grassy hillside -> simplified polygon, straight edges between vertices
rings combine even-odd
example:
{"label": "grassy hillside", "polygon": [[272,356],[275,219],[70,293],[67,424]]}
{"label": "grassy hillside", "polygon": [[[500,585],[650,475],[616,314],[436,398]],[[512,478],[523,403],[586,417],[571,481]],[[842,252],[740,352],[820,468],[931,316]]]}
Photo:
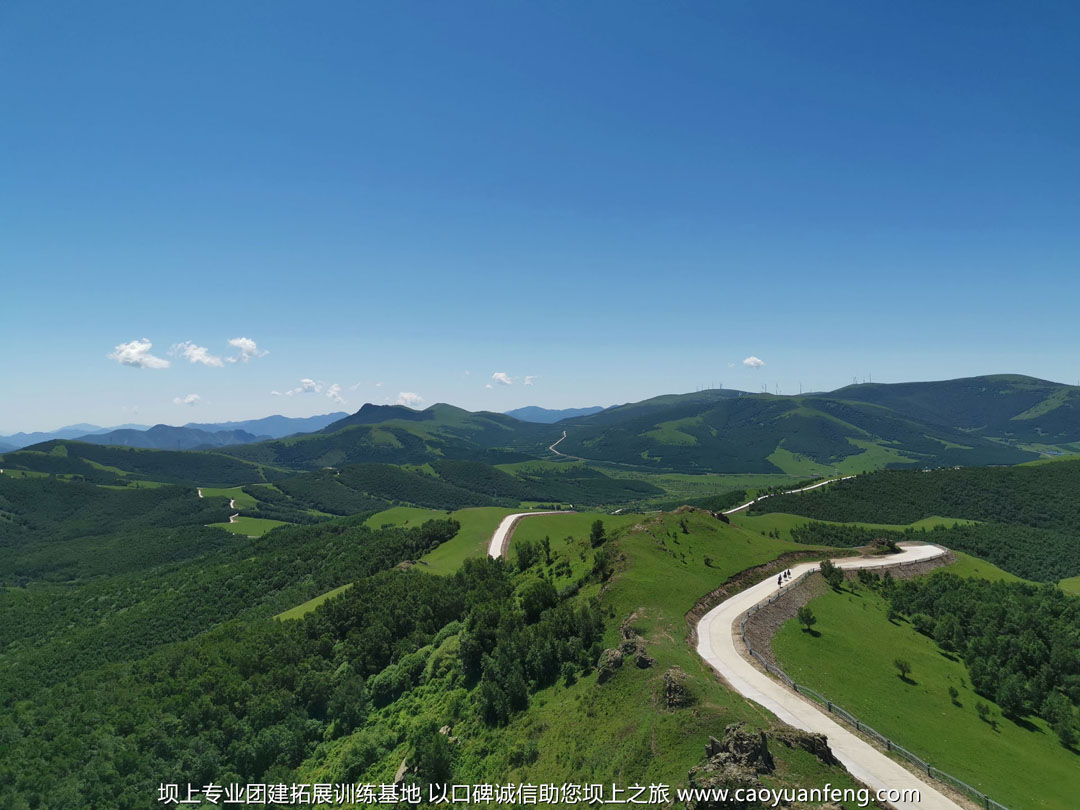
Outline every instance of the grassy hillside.
{"label": "grassy hillside", "polygon": [[[864,587],[854,592],[828,592],[808,603],[817,619],[814,635],[804,632],[794,619],[784,625],[772,643],[780,665],[795,679],[819,691],[880,731],[926,760],[983,791],[1014,810],[1066,810],[1075,806],[1075,797],[1080,789],[1080,755],[1062,746],[1046,722],[1038,718],[1008,719],[993,701],[974,692],[966,666],[904,622],[889,622],[887,600]],[[912,665],[908,681],[901,680],[892,662],[901,657]],[[991,723],[981,719],[974,707],[981,702],[991,707]],[[952,566],[949,570],[980,575],[985,572],[964,563]],[[959,693],[955,703],[948,694],[950,686]]]}
{"label": "grassy hillside", "polygon": [[[365,781],[387,781],[403,759],[412,757],[411,731],[428,724],[450,725],[456,741],[449,756],[455,781],[550,782],[685,783],[688,769],[702,761],[703,745],[709,735],[721,735],[725,725],[742,719],[754,727],[773,728],[772,719],[726,690],[687,644],[686,614],[699,594],[708,592],[745,567],[769,561],[794,546],[733,529],[707,515],[657,516],[638,524],[605,519],[614,538],[604,550],[616,563],[605,584],[587,578],[578,598],[597,597],[608,620],[603,644],[613,647],[621,642],[620,622],[625,618],[641,637],[652,665],[642,670],[628,660],[609,681],[600,684],[591,666],[536,692],[528,706],[502,726],[485,724],[470,713],[476,695],[458,672],[455,660],[467,632],[435,637],[422,679],[399,699],[369,715],[365,730],[320,746],[297,772],[315,782],[350,773]],[[559,571],[589,572],[598,553],[586,540],[591,515],[536,517],[522,523],[515,544],[550,535],[551,563],[540,558],[522,574],[550,576],[558,589],[568,581]],[[778,762],[776,772],[761,778],[767,785],[852,784],[846,775],[801,751],[773,743],[771,749]],[[665,707],[663,675],[674,666],[684,670],[690,703],[680,708]],[[676,577],[684,588],[664,585]]]}
{"label": "grassy hillside", "polygon": [[524,422],[503,414],[465,411],[442,403],[420,411],[398,406],[367,405],[316,434],[228,449],[231,455],[267,464],[303,470],[365,462],[416,464],[448,459],[504,463],[551,455],[546,448],[567,430],[558,450],[568,456],[655,471],[809,475],[854,472],[890,467],[927,467],[1022,463],[1039,457],[1038,452],[1080,440],[1080,390],[1028,378],[1002,376],[934,383],[852,386],[827,394],[780,396],[721,390],[662,396],[547,425]]}
{"label": "grassy hillside", "polygon": [[727,396],[675,396],[612,409],[567,423],[568,436],[559,446],[560,452],[589,459],[638,465],[659,470],[809,474],[859,471],[889,466],[937,466],[961,464],[1014,464],[1037,456],[933,421],[908,416],[876,404],[842,401],[825,396],[779,397],[768,395],[730,395],[737,392],[724,392]]}
{"label": "grassy hillside", "polygon": [[100,446],[80,442],[55,440],[0,456],[0,468],[79,477],[95,483],[121,485],[140,480],[228,487],[267,480],[274,474],[260,465],[249,463],[214,452],[174,451]]}
{"label": "grassy hillside", "polygon": [[[792,513],[819,521],[850,523],[876,520],[907,524],[934,515],[968,520],[968,525],[934,527],[916,538],[971,552],[1025,578],[1040,581],[1056,581],[1080,573],[1080,548],[1074,540],[1080,530],[1080,507],[1073,496],[1080,484],[1080,461],[1004,468],[877,472],[806,493],[774,496],[753,506],[753,514]],[[871,538],[864,531],[861,537],[851,536],[851,542],[836,542],[841,545],[859,544]],[[811,536],[814,542],[824,542],[819,531]]]}
{"label": "grassy hillside", "polygon": [[975,435],[1050,446],[1080,441],[1080,388],[1018,375],[997,375],[943,381],[893,384],[866,384],[850,386],[831,393],[831,397],[880,405],[929,423],[961,429]]}
{"label": "grassy hillside", "polygon": [[500,463],[525,460],[542,451],[561,434],[555,427],[519,421],[506,415],[486,412],[472,413],[450,405],[436,404],[420,412],[399,406],[365,406],[355,414],[333,423],[317,433],[227,449],[228,454],[253,461],[299,469],[315,469],[368,462],[400,464],[420,464],[445,458]]}

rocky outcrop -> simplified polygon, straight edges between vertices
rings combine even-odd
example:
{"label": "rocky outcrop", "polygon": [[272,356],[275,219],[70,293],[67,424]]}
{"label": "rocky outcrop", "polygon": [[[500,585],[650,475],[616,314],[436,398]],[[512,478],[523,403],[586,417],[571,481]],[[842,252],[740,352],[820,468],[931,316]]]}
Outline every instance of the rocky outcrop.
{"label": "rocky outcrop", "polygon": [[731,762],[745,768],[751,768],[757,773],[769,773],[775,769],[775,763],[768,749],[768,743],[765,731],[753,731],[741,722],[727,726],[722,741],[710,736],[706,749],[706,755],[710,761],[720,760],[724,762]]}
{"label": "rocky outcrop", "polygon": [[839,762],[829,747],[827,737],[822,734],[805,732],[792,728],[786,728],[772,734],[773,738],[790,748],[799,748],[812,754],[824,763],[832,765],[839,764]]}
{"label": "rocky outcrop", "polygon": [[664,673],[664,702],[667,709],[672,710],[687,707],[694,702],[693,696],[686,685],[687,675],[679,666],[673,666]]}
{"label": "rocky outcrop", "polygon": [[623,662],[623,653],[618,649],[605,649],[601,654],[597,664],[598,684],[602,684],[609,680],[621,666]]}
{"label": "rocky outcrop", "polygon": [[[771,773],[776,767],[768,748],[765,732],[752,730],[741,723],[728,725],[722,740],[710,736],[706,749],[707,762],[690,770],[688,777],[690,787],[710,790],[728,789],[729,798],[724,801],[706,799],[688,802],[688,810],[756,810],[762,806],[758,801],[736,800],[736,795],[754,795],[762,785],[758,778],[760,774]],[[736,793],[741,787],[742,793]]]}
{"label": "rocky outcrop", "polygon": [[[761,775],[774,774],[776,766],[768,745],[771,738],[789,747],[809,751],[827,764],[838,764],[824,736],[786,728],[768,734],[741,723],[728,725],[722,738],[710,737],[706,746],[706,762],[691,769],[688,776],[689,787],[708,790],[728,789],[728,798],[723,801],[716,799],[701,799],[688,803],[687,810],[762,810],[767,806],[756,800],[764,786],[760,779]],[[834,805],[823,805],[817,810],[842,810]],[[756,797],[751,800],[737,799],[735,795]],[[742,794],[734,793],[741,787]]]}

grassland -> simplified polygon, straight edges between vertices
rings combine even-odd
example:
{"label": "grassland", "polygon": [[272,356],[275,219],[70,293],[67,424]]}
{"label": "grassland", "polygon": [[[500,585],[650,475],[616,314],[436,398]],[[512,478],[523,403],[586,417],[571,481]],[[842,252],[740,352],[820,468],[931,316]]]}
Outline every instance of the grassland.
{"label": "grassland", "polygon": [[[785,513],[768,513],[751,515],[746,512],[741,512],[731,516],[732,523],[749,531],[768,534],[778,532],[781,538],[787,540],[791,540],[791,531],[796,527],[811,522],[811,519],[802,516]],[[909,528],[915,530],[930,529],[936,526],[951,526],[955,524],[971,524],[973,521],[933,516],[916,521],[910,524],[896,524],[862,523],[843,524],[832,521],[812,521],[834,525],[854,525],[873,530],[892,531],[902,532]]]}
{"label": "grassland", "polygon": [[314,610],[320,605],[329,599],[339,594],[348,588],[351,587],[352,583],[347,583],[322,594],[279,614],[273,617],[282,620],[291,620],[301,618],[308,613]]}
{"label": "grassland", "polygon": [[277,527],[288,524],[282,521],[269,519],[241,516],[236,518],[234,522],[224,522],[209,524],[210,526],[223,529],[232,533],[252,537],[259,537]]}
{"label": "grassland", "polygon": [[723,474],[651,473],[616,469],[603,465],[596,465],[611,477],[645,481],[665,490],[666,495],[647,499],[643,503],[646,507],[653,503],[669,502],[676,499],[692,499],[716,495],[738,490],[746,491],[750,497],[770,488],[787,486],[803,480],[804,476],[783,474]]}
{"label": "grassland", "polygon": [[242,487],[221,488],[217,487],[202,487],[201,491],[204,498],[220,497],[235,500],[237,509],[257,509],[259,503],[255,498],[243,491]]}
{"label": "grassland", "polygon": [[1074,595],[1080,596],[1080,576],[1077,576],[1061,580],[1059,586],[1067,593]]}
{"label": "grassland", "polygon": [[1025,580],[986,561],[968,554],[953,550],[956,560],[945,568],[950,572],[965,577],[979,577],[990,580],[1001,580],[1009,582],[1021,582]]}
{"label": "grassland", "polygon": [[[769,714],[726,689],[686,642],[690,627],[685,618],[697,599],[748,567],[770,561],[786,551],[807,549],[723,524],[703,512],[684,515],[603,517],[613,539],[606,546],[617,562],[616,571],[604,587],[593,581],[580,591],[585,598],[597,595],[609,616],[606,646],[618,645],[620,622],[635,613],[631,624],[644,638],[655,665],[643,670],[628,662],[606,683],[598,685],[595,673],[588,672],[569,685],[563,681],[534,695],[528,710],[515,716],[506,728],[486,728],[463,709],[467,693],[437,677],[368,718],[368,729],[350,738],[323,744],[298,776],[306,781],[332,781],[381,738],[389,748],[364,775],[365,781],[389,781],[407,750],[402,741],[410,724],[427,719],[452,725],[456,737],[455,772],[458,781],[541,782],[591,782],[684,784],[689,768],[702,762],[708,735],[722,735],[726,725],[740,720],[766,729],[775,723]],[[582,514],[531,518],[522,522],[513,542],[549,535],[554,559],[544,572],[553,572],[566,562],[578,570],[590,568],[596,551],[589,546],[586,530],[596,515]],[[827,767],[805,751],[772,745],[778,765],[776,773],[762,777],[765,784],[853,786],[849,777],[837,768]],[[663,703],[664,673],[675,665],[686,671],[694,705],[668,710]],[[456,654],[458,637],[452,635],[431,653],[427,671],[438,674]]]}
{"label": "grassland", "polygon": [[[798,681],[816,689],[878,730],[938,767],[971,784],[1014,810],[1065,810],[1073,808],[1080,790],[1080,756],[1060,746],[1055,734],[1041,720],[1031,719],[1020,725],[1003,717],[1000,709],[971,690],[964,663],[940,651],[936,644],[904,623],[888,622],[886,600],[863,588],[854,594],[829,592],[809,603],[818,621],[813,636],[803,632],[794,619],[783,626],[772,644],[781,666]],[[952,569],[958,573],[985,573],[985,564],[963,557]],[[913,667],[907,683],[900,679],[892,663],[897,657],[907,659]],[[977,700],[992,706],[994,724],[982,721],[975,710]],[[950,685],[959,692],[958,705],[953,704],[948,693]]]}

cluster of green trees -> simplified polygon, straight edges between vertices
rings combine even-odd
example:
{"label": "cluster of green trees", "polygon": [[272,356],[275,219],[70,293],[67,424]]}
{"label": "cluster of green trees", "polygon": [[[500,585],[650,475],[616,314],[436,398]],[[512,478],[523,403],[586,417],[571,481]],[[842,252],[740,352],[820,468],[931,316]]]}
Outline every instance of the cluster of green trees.
{"label": "cluster of green trees", "polygon": [[[378,721],[376,714],[421,688],[443,694],[461,690],[457,715],[497,727],[528,706],[529,695],[561,678],[572,681],[598,657],[604,619],[595,603],[554,590],[542,557],[524,571],[493,559],[468,560],[455,575],[440,578],[417,569],[389,570],[396,562],[446,538],[458,528],[452,521],[432,521],[417,529],[353,533],[359,527],[336,523],[274,531],[276,536],[314,534],[327,541],[333,528],[366,546],[353,571],[354,585],[298,621],[250,620],[225,622],[185,641],[161,644],[139,656],[117,656],[114,661],[77,662],[60,677],[5,690],[0,713],[0,805],[15,808],[77,806],[150,807],[160,782],[294,781],[291,774],[323,742],[350,734],[350,753],[340,781],[358,779],[372,762],[407,741],[416,779],[447,778],[452,751],[433,727],[404,729]],[[212,587],[188,594],[190,607],[202,599],[213,601]],[[295,549],[310,565],[322,543]],[[296,577],[303,572],[280,569],[270,577]],[[0,673],[3,683],[14,686],[10,673]]]}
{"label": "cluster of green trees", "polygon": [[917,630],[933,638],[944,650],[959,655],[966,663],[974,690],[1001,706],[1006,715],[1018,719],[1033,713],[1049,722],[1066,746],[1077,743],[1077,707],[1080,703],[1080,599],[1066,596],[1058,587],[987,581],[979,578],[961,578],[941,571],[929,577],[882,585],[894,612],[907,616]]}
{"label": "cluster of green trees", "polygon": [[202,528],[204,524],[228,518],[222,503],[198,498],[194,488],[176,486],[145,488],[110,489],[82,481],[42,477],[18,478],[0,475],[0,585],[23,586],[35,581],[60,582],[83,581],[91,577],[129,572],[195,557],[226,545],[230,538],[219,530]]}
{"label": "cluster of green trees", "polygon": [[[779,447],[823,465],[832,465],[865,452],[850,440],[871,436],[911,457],[910,465],[937,466],[960,464],[1010,464],[1035,459],[1035,454],[960,431],[944,422],[910,416],[888,408],[824,397],[779,398],[766,396],[740,396],[709,400],[686,395],[656,406],[626,406],[579,420],[559,450],[593,459],[641,465],[643,461],[664,470],[774,473],[780,470],[768,459]],[[679,433],[692,438],[668,443],[658,426],[676,422]]]}
{"label": "cluster of green trees", "polygon": [[[421,527],[372,530],[362,526],[364,515],[312,526],[279,528],[258,539],[234,538],[229,545],[179,563],[97,579],[80,586],[52,586],[0,590],[0,647],[6,652],[0,659],[0,700],[9,701],[29,697],[37,687],[54,684],[110,662],[137,660],[163,645],[193,637],[226,621],[270,616],[338,586],[417,557],[454,536],[460,526],[454,520],[430,521]],[[218,530],[200,529],[226,537]]]}
{"label": "cluster of green trees", "polygon": [[756,504],[752,510],[759,513],[780,512],[802,515],[818,520],[907,524],[927,517],[936,516],[1030,526],[1066,532],[1080,532],[1080,500],[1073,497],[1080,484],[1080,461],[1064,461],[1050,464],[1004,468],[966,468],[931,471],[883,471],[860,476],[806,493],[776,496]]}
{"label": "cluster of green trees", "polygon": [[801,543],[849,547],[866,545],[876,540],[929,542],[969,553],[989,561],[1001,568],[1025,579],[1053,582],[1080,573],[1080,546],[1072,535],[1057,530],[993,523],[939,525],[929,529],[894,531],[867,528],[853,524],[828,524],[814,521],[797,526],[791,530],[792,539]]}
{"label": "cluster of green trees", "polygon": [[216,452],[172,451],[116,447],[62,440],[54,440],[4,455],[4,466],[54,474],[78,475],[94,483],[116,483],[119,477],[115,472],[116,468],[130,474],[128,478],[174,483],[198,482],[205,486],[233,486],[265,479],[263,468]]}
{"label": "cluster of green trees", "polygon": [[[1053,581],[1080,574],[1080,546],[1074,540],[1080,532],[1080,502],[1073,496],[1080,486],[1080,462],[1064,462],[1013,468],[967,468],[932,471],[884,471],[841,482],[807,493],[774,496],[753,506],[755,512],[787,512],[815,519],[793,530],[792,537],[799,542],[846,546],[862,545],[878,537],[935,542],[979,556],[1019,576],[1038,581]],[[922,532],[901,533],[825,524],[819,521],[909,523],[935,515],[979,521],[976,525],[939,526]]]}

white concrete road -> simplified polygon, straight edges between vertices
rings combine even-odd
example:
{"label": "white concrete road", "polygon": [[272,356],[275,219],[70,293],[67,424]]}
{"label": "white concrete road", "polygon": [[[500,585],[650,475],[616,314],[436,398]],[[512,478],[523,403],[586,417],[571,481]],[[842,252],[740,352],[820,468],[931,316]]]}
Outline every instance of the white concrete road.
{"label": "white concrete road", "polygon": [[[937,790],[929,780],[924,781],[836,721],[823,709],[792,691],[757,668],[741,655],[738,631],[740,619],[747,610],[770,597],[780,589],[774,576],[728,599],[707,613],[697,624],[698,653],[740,694],[766,708],[784,722],[799,729],[826,735],[833,752],[851,774],[872,789],[918,789],[922,797],[920,802],[891,802],[898,810],[963,810],[960,805]],[[903,552],[888,559],[890,565],[930,559],[946,553],[946,549],[933,545],[902,544]],[[834,563],[843,568],[875,567],[884,564],[881,558],[836,559]],[[819,568],[815,562],[792,567],[792,583],[804,573]]]}
{"label": "white concrete road", "polygon": [[518,520],[529,516],[553,514],[570,514],[573,510],[551,510],[517,513],[508,515],[502,520],[492,536],[489,546],[489,556],[496,558],[502,557],[505,553],[514,528]]}
{"label": "white concrete road", "polygon": [[[837,758],[854,777],[872,789],[918,789],[920,802],[902,801],[889,803],[898,810],[965,810],[962,806],[943,794],[929,781],[925,781],[840,724],[816,704],[796,694],[757,668],[742,656],[737,638],[740,619],[752,606],[764,601],[781,589],[775,577],[770,577],[728,599],[704,615],[697,625],[698,653],[736,692],[766,708],[784,722],[801,730],[824,734]],[[841,568],[879,567],[932,559],[946,553],[946,549],[933,545],[901,544],[903,551],[885,561],[880,558],[844,558],[833,561]],[[517,513],[506,516],[493,534],[489,546],[489,556],[497,558],[505,554],[516,522],[533,515],[569,513],[563,510]],[[818,570],[818,563],[806,563],[791,568],[792,582],[807,572]],[[831,479],[797,491],[813,489],[841,479]]]}
{"label": "white concrete road", "polygon": [[[825,480],[809,486],[797,489],[786,491],[778,494],[794,494],[809,491],[839,481],[848,480],[857,477],[854,475],[844,476],[844,477]],[[756,503],[774,496],[772,495],[762,495],[742,505],[723,512],[724,515],[730,515],[746,509]]]}

